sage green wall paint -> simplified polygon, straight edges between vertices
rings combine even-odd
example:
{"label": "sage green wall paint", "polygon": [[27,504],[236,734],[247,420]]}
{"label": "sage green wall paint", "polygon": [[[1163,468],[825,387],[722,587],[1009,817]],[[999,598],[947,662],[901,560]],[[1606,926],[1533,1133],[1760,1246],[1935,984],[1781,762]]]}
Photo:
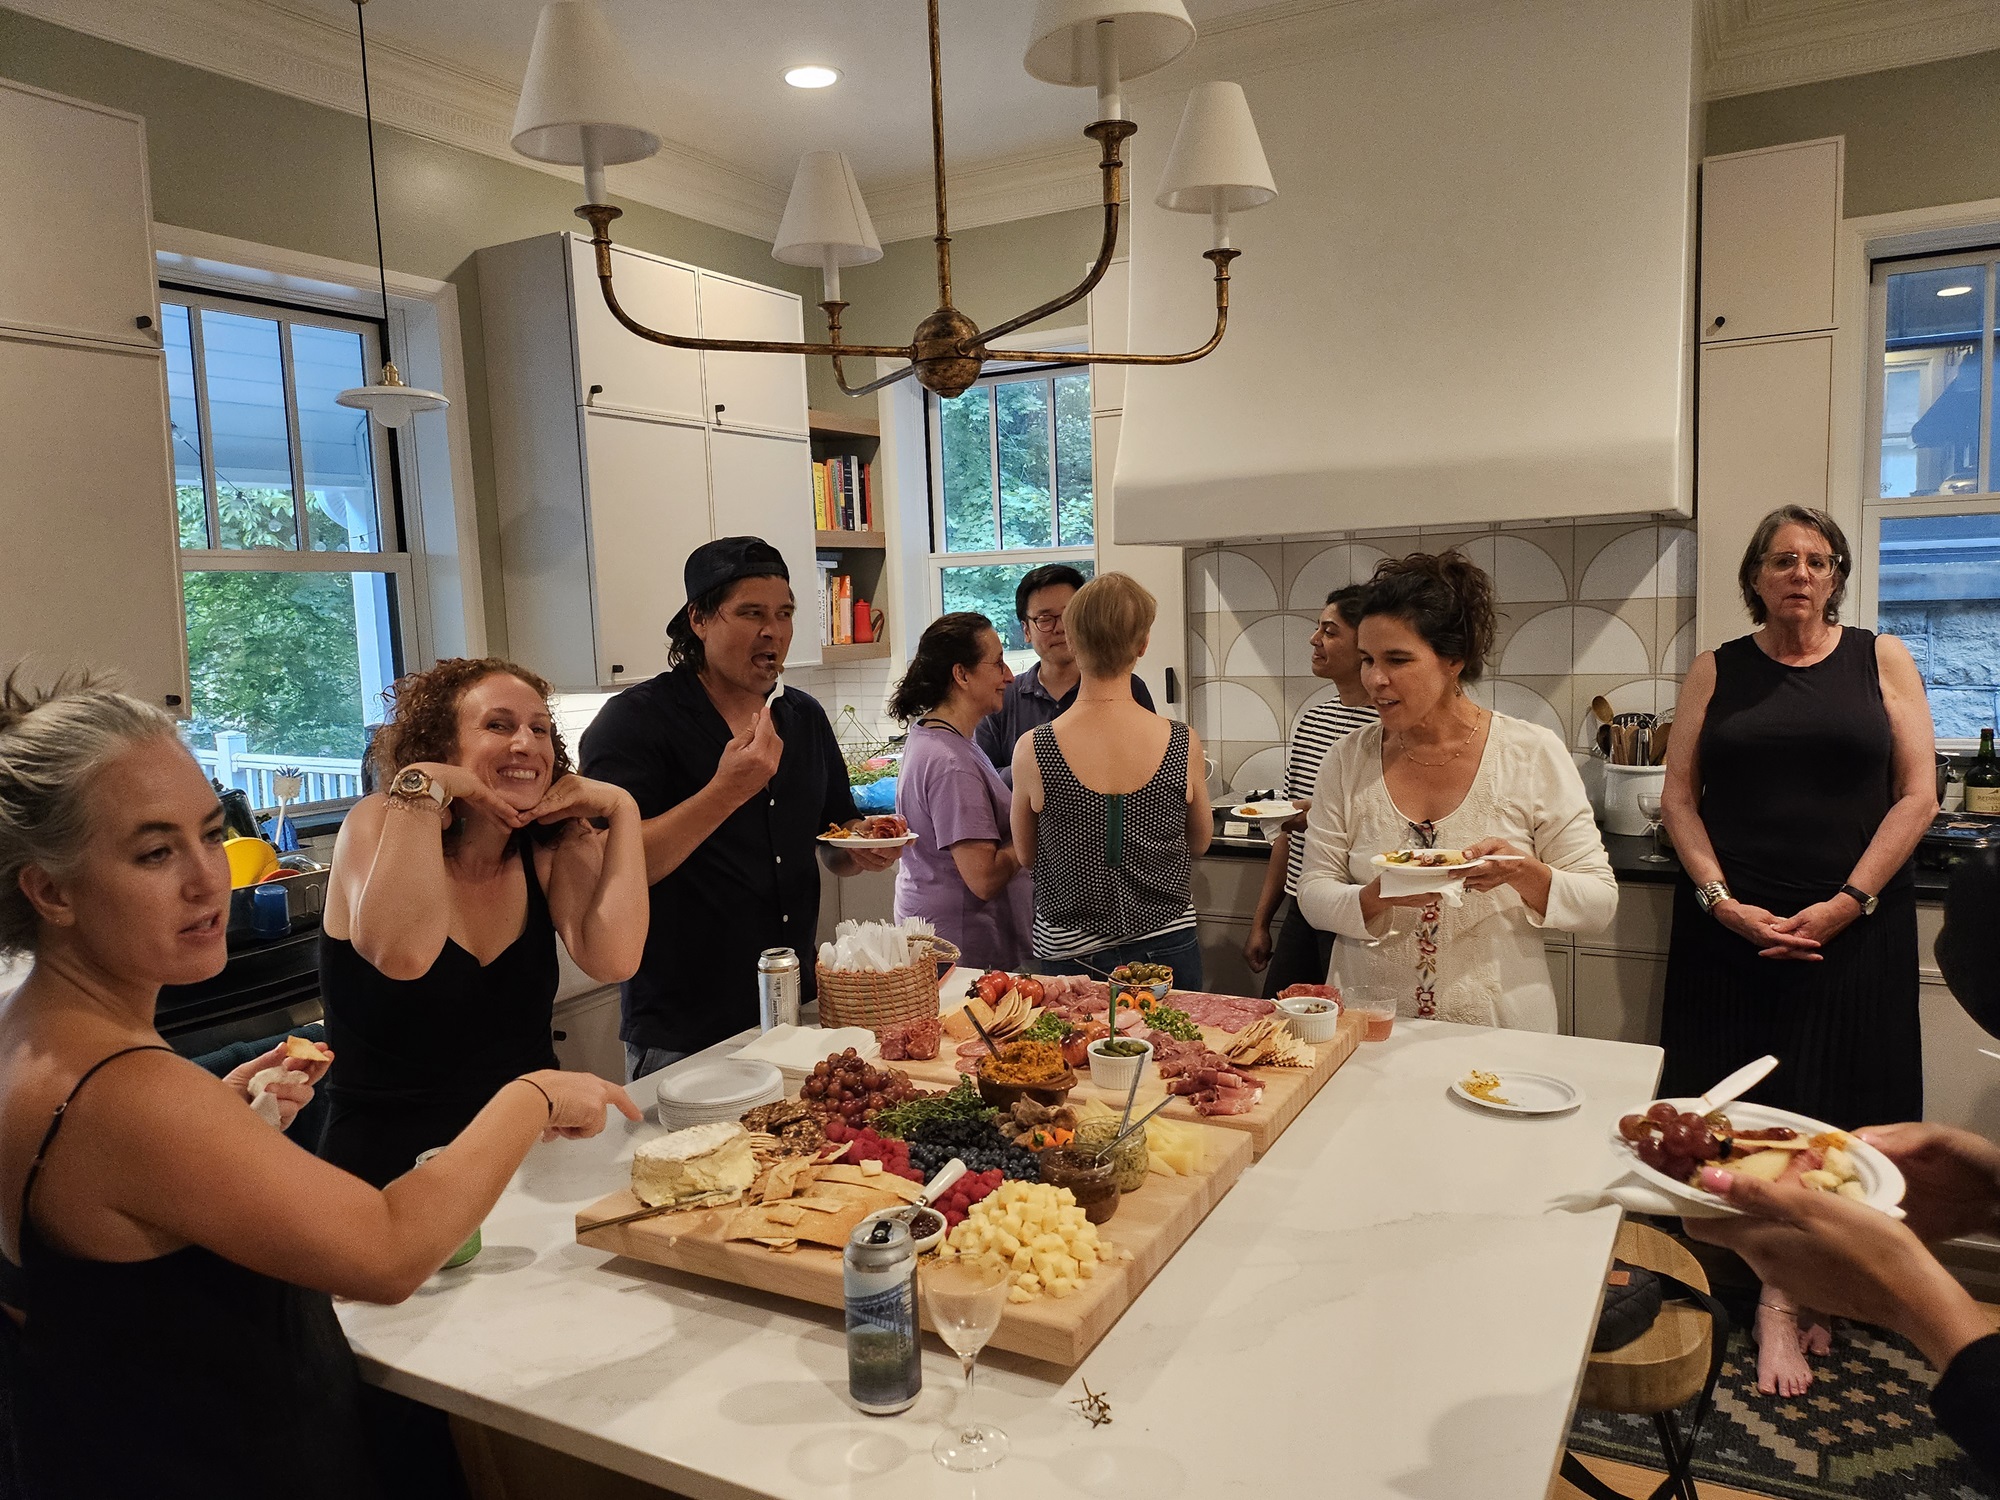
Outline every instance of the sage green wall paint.
{"label": "sage green wall paint", "polygon": [[1835,135],[1845,136],[1844,215],[1852,217],[2000,197],[2000,50],[1717,101],[1707,106],[1705,151],[1713,155]]}
{"label": "sage green wall paint", "polygon": [[[375,250],[369,209],[365,127],[358,118],[0,9],[0,75],[145,117],[153,210],[158,222],[355,262],[373,263]],[[505,615],[475,253],[481,247],[582,225],[570,212],[582,198],[581,182],[377,126],[386,261],[392,269],[452,281],[458,290],[484,593],[493,650],[505,649]],[[623,199],[625,214],[613,229],[620,243],[817,297],[817,275],[775,262],[764,242]]]}

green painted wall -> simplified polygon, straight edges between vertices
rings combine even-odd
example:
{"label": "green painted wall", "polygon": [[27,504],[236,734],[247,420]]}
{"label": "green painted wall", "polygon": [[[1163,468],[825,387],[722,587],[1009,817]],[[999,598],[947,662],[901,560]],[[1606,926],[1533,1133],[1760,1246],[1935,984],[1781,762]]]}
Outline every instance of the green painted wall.
{"label": "green painted wall", "polygon": [[1834,135],[1846,136],[1844,214],[1852,217],[2000,197],[2000,50],[1960,58],[1715,101],[1707,107],[1705,151],[1712,155]]}
{"label": "green painted wall", "polygon": [[[373,262],[364,123],[360,119],[0,9],[0,75],[145,117],[153,207],[156,221],[355,262]],[[386,259],[393,269],[450,281],[458,288],[486,608],[494,650],[505,649],[505,622],[475,253],[482,246],[583,226],[570,213],[583,196],[579,181],[377,127]],[[620,242],[713,269],[817,296],[817,275],[779,264],[763,242],[627,200],[615,231]]]}

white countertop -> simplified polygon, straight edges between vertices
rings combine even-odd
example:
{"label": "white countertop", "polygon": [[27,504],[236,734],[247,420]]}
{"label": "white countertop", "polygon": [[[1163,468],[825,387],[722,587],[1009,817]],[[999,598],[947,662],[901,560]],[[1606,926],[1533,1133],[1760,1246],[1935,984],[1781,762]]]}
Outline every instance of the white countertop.
{"label": "white countertop", "polygon": [[[1616,1175],[1609,1140],[1617,1114],[1652,1095],[1662,1055],[1658,1047],[1401,1020],[1390,1042],[1365,1045],[1224,1200],[1083,1364],[1071,1373],[1002,1353],[981,1359],[980,1411],[1013,1435],[1012,1457],[985,1476],[949,1475],[931,1460],[928,1446],[957,1402],[957,1360],[927,1339],[924,1396],[903,1416],[870,1419],[849,1408],[840,1315],[610,1257],[574,1243],[572,1213],[623,1184],[634,1139],[659,1128],[618,1122],[593,1142],[538,1145],[484,1226],[485,1251],[465,1269],[441,1273],[399,1308],[343,1304],[340,1315],[371,1380],[443,1408],[694,1497],[962,1496],[1197,1497],[1326,1494],[1456,1500],[1544,1500],[1561,1451],[1620,1215],[1612,1207],[1574,1215],[1546,1205]],[[1473,1066],[1554,1072],[1583,1090],[1581,1109],[1549,1120],[1499,1116],[1456,1101],[1446,1089]],[[1110,1397],[1114,1424],[1093,1430],[1070,1403],[1085,1381]]]}

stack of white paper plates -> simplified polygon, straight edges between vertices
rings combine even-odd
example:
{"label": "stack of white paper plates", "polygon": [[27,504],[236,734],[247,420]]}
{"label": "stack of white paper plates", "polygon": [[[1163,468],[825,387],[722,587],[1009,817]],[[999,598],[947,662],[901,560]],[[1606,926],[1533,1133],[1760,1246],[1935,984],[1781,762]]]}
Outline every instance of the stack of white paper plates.
{"label": "stack of white paper plates", "polygon": [[779,1069],[768,1063],[733,1058],[667,1069],[658,1086],[659,1122],[673,1130],[700,1124],[738,1118],[749,1109],[784,1098],[784,1081]]}

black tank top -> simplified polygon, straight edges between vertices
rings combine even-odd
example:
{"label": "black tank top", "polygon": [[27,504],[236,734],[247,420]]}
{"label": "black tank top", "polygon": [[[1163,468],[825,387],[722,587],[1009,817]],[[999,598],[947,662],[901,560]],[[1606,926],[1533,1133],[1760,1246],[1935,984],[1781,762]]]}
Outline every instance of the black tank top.
{"label": "black tank top", "polygon": [[379,1187],[410,1170],[418,1153],[448,1144],[502,1085],[524,1073],[557,1066],[552,1043],[552,1011],[559,975],[554,926],[536,874],[532,843],[518,835],[512,844],[527,880],[527,921],[516,940],[486,966],[449,938],[429,970],[416,980],[392,980],[358,954],[351,941],[320,935],[319,973],[329,1046],[337,1058],[325,1081],[331,1107],[320,1156]]}
{"label": "black tank top", "polygon": [[103,1058],[82,1076],[56,1111],[28,1172],[19,1213],[21,1265],[4,1283],[5,1300],[26,1314],[21,1328],[0,1320],[0,1336],[12,1349],[16,1441],[27,1494],[38,1500],[94,1500],[117,1495],[202,1500],[268,1486],[286,1495],[342,1500],[379,1494],[359,1415],[360,1384],[355,1360],[327,1295],[264,1276],[197,1245],[136,1262],[97,1261],[67,1255],[44,1240],[33,1222],[31,1194],[68,1109],[95,1074],[120,1057],[164,1047],[133,1047]]}
{"label": "black tank top", "polygon": [[[1729,641],[1716,650],[1716,685],[1700,731],[1701,817],[1732,893],[1784,915],[1832,896],[1847,880],[1893,802],[1893,735],[1881,688],[1873,632],[1848,625],[1829,656],[1809,667],[1791,667],[1773,660],[1748,636]],[[1907,864],[1886,888],[1898,890],[1913,880]]]}

